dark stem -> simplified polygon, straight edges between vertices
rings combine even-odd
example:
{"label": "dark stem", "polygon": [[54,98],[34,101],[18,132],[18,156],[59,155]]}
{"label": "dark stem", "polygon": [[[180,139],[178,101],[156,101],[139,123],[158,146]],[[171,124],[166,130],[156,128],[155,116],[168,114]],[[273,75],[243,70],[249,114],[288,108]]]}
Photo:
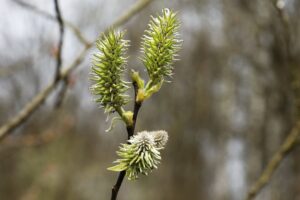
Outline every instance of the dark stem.
{"label": "dark stem", "polygon": [[62,87],[59,92],[55,103],[54,106],[55,109],[59,109],[63,103],[65,97],[67,92],[68,86],[68,76],[62,80]]}
{"label": "dark stem", "polygon": [[[55,10],[56,15],[56,19],[59,25],[59,40],[57,53],[56,68],[54,81],[59,81],[60,79],[60,72],[62,64],[62,48],[64,40],[64,23],[62,18],[60,9],[59,5],[58,0],[54,0]],[[63,101],[65,94],[67,90],[67,78],[69,77],[67,77],[63,79],[63,84],[61,89],[59,92],[57,99],[55,103],[55,108],[58,109],[61,105]]]}
{"label": "dark stem", "polygon": [[60,32],[57,55],[56,70],[55,77],[55,81],[58,81],[59,79],[60,74],[60,70],[62,63],[62,49],[63,43],[64,29],[64,25],[61,14],[58,2],[58,0],[54,0],[56,16],[57,21],[59,25],[59,32]]}
{"label": "dark stem", "polygon": [[112,191],[111,200],[116,200],[117,198],[118,192],[120,188],[126,173],[126,171],[121,171],[119,174],[118,178],[116,183],[112,189]]}
{"label": "dark stem", "polygon": [[[126,127],[128,136],[128,139],[130,139],[130,137],[134,135],[135,127],[138,114],[139,111],[142,104],[143,103],[135,101],[134,106],[133,117],[133,124],[132,126],[128,126]],[[117,181],[115,185],[113,186],[112,191],[111,200],[116,200],[117,198],[118,192],[121,186],[123,181],[126,174],[126,171],[124,170],[119,173]],[[138,89],[136,82],[133,82],[134,89],[135,93],[135,100],[136,100],[137,93]]]}

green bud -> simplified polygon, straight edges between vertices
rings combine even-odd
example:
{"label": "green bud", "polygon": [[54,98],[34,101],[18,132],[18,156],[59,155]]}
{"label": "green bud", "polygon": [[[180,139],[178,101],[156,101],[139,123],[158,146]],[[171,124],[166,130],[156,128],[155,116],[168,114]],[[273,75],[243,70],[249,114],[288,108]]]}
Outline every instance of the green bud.
{"label": "green bud", "polygon": [[131,71],[131,78],[133,82],[137,84],[138,89],[143,89],[144,87],[144,80],[140,77],[139,72],[132,70]]}
{"label": "green bud", "polygon": [[146,68],[150,78],[149,84],[146,87],[146,89],[150,88],[154,85],[159,84],[164,81],[165,77],[171,77],[173,73],[173,62],[177,59],[177,54],[181,46],[182,41],[179,38],[178,30],[179,28],[179,23],[176,14],[168,9],[162,9],[162,16],[152,17],[149,24],[149,29],[145,31],[142,44],[142,50],[143,54],[142,60]]}
{"label": "green bud", "polygon": [[107,35],[102,34],[101,38],[97,40],[96,45],[99,52],[94,54],[93,61],[91,69],[92,73],[91,73],[93,84],[91,88],[92,93],[96,96],[96,100],[105,110],[105,112],[112,112],[120,109],[124,105],[128,102],[127,97],[125,93],[128,88],[127,83],[122,80],[123,73],[125,69],[126,61],[125,53],[127,49],[128,45],[128,41],[123,39],[124,32],[109,31]]}
{"label": "green bud", "polygon": [[142,131],[128,140],[128,144],[122,144],[118,152],[117,153],[120,159],[116,160],[117,165],[112,167],[108,168],[108,170],[115,171],[121,171],[126,170],[126,175],[130,181],[139,177],[137,176],[140,174],[148,175],[152,170],[157,168],[161,160],[160,151],[165,146],[168,139],[167,131],[156,131],[150,132],[146,131]]}
{"label": "green bud", "polygon": [[129,111],[124,111],[126,112],[122,112],[121,118],[122,117],[124,122],[125,122],[127,126],[133,126],[133,112]]}
{"label": "green bud", "polygon": [[156,84],[150,87],[147,87],[147,88],[145,92],[145,98],[143,99],[146,99],[150,97],[151,97],[151,95],[159,91],[163,83],[163,81],[161,81],[157,83]]}

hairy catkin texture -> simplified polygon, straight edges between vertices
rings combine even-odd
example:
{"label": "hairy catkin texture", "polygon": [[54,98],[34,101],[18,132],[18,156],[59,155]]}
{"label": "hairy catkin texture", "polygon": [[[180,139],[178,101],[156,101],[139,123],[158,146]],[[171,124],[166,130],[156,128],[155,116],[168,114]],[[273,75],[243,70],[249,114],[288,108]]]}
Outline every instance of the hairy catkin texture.
{"label": "hairy catkin texture", "polygon": [[163,130],[158,130],[160,131],[152,131],[148,133],[151,134],[153,136],[156,148],[164,148],[168,140],[168,136],[167,132]]}
{"label": "hairy catkin texture", "polygon": [[168,139],[168,135],[166,131],[154,131],[150,132],[146,131],[142,131],[128,140],[128,144],[122,144],[119,150],[117,153],[120,158],[114,162],[118,164],[107,169],[114,171],[121,171],[126,170],[126,175],[130,181],[131,180],[137,179],[139,174],[148,175],[152,170],[157,168],[160,162],[161,158],[160,154],[160,150],[163,149],[166,144]]}
{"label": "hairy catkin texture", "polygon": [[145,35],[143,36],[142,47],[143,57],[141,58],[146,68],[149,75],[150,80],[152,84],[150,86],[158,84],[162,81],[167,77],[171,77],[173,73],[173,63],[177,57],[177,53],[179,50],[182,42],[179,38],[178,30],[179,28],[179,23],[176,14],[168,9],[163,9],[161,16],[151,17],[148,30],[145,31]]}
{"label": "hairy catkin texture", "polygon": [[119,109],[120,107],[128,102],[125,92],[128,88],[126,82],[122,80],[123,73],[125,69],[126,61],[125,55],[128,45],[128,41],[123,40],[124,32],[109,31],[108,35],[102,35],[102,37],[98,40],[96,44],[98,51],[94,56],[91,71],[92,69],[92,74],[91,79],[93,82],[91,89],[92,93],[96,96],[96,100],[105,110],[105,112],[111,112]]}

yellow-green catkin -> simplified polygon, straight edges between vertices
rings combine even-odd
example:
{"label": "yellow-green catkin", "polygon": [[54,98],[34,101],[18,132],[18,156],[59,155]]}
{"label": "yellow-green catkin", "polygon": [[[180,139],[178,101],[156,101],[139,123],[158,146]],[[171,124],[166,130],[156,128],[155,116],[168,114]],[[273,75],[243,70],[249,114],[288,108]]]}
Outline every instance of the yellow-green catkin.
{"label": "yellow-green catkin", "polygon": [[173,73],[173,63],[177,58],[177,54],[181,46],[182,41],[180,40],[178,30],[180,25],[178,21],[176,13],[166,8],[162,10],[162,15],[158,15],[157,17],[151,17],[149,24],[149,28],[145,32],[142,43],[142,51],[143,55],[141,59],[146,68],[149,75],[150,80],[148,85],[146,86],[146,90],[157,84],[161,83],[166,78],[170,78]]}
{"label": "yellow-green catkin", "polygon": [[124,32],[117,32],[110,30],[107,35],[103,35],[97,40],[96,45],[98,52],[94,54],[91,71],[92,71],[91,78],[93,82],[91,89],[92,93],[96,96],[96,100],[105,110],[105,112],[111,112],[120,110],[122,106],[128,102],[127,97],[125,93],[128,88],[127,84],[122,78],[125,68],[127,60],[125,55],[128,45],[128,41],[123,39],[124,35]]}

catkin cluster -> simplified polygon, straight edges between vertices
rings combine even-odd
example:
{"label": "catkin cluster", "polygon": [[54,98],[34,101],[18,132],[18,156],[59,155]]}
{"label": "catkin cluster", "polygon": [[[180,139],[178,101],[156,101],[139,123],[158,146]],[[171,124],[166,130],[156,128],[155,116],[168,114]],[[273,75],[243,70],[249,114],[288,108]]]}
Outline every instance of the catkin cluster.
{"label": "catkin cluster", "polygon": [[156,169],[161,159],[160,150],[164,148],[168,140],[168,135],[166,131],[161,130],[159,131],[151,131],[153,132],[143,131],[138,133],[130,139],[128,140],[128,144],[122,144],[117,152],[119,159],[115,161],[117,165],[107,169],[114,171],[121,171],[125,170],[127,176],[129,180],[137,179],[139,174],[143,174],[146,175],[154,169]]}
{"label": "catkin cluster", "polygon": [[[135,104],[139,105],[153,94],[158,92],[164,82],[172,76],[173,72],[173,65],[182,42],[179,38],[178,30],[179,24],[176,14],[168,9],[163,9],[162,14],[155,17],[151,17],[148,28],[142,38],[141,50],[142,52],[141,60],[145,67],[148,73],[149,79],[146,84],[144,80],[140,77],[138,72],[132,71],[131,78],[135,88]],[[120,119],[124,121],[129,129],[134,130],[134,112],[124,110],[123,106],[127,104],[129,100],[126,94],[128,87],[127,83],[123,78],[127,61],[126,52],[130,41],[124,40],[124,32],[119,32],[111,30],[107,35],[103,34],[96,43],[97,51],[93,57],[91,79],[93,83],[91,90],[96,97],[96,101],[103,107],[106,113],[112,113],[116,111],[120,117],[115,119]],[[127,144],[122,144],[117,154],[120,158],[115,161],[116,165],[107,169],[114,171],[126,171],[127,178],[131,180],[138,178],[138,174],[147,174],[157,167],[161,160],[160,151],[166,145],[168,138],[167,132],[163,131],[144,131],[138,133],[130,138]]]}

